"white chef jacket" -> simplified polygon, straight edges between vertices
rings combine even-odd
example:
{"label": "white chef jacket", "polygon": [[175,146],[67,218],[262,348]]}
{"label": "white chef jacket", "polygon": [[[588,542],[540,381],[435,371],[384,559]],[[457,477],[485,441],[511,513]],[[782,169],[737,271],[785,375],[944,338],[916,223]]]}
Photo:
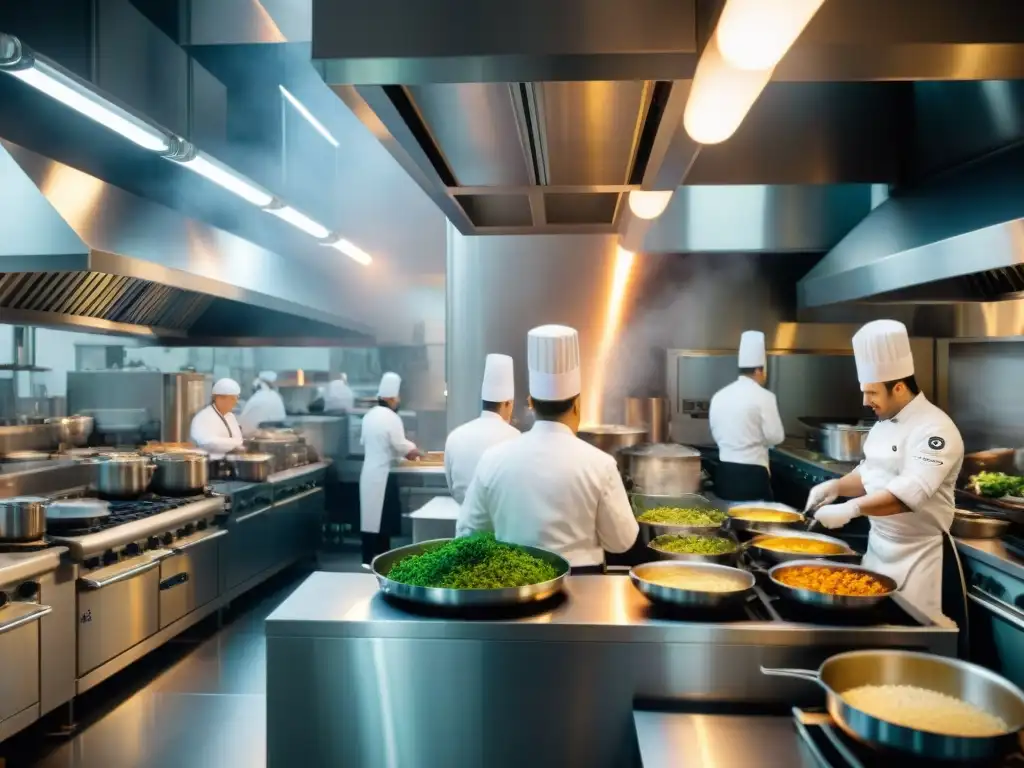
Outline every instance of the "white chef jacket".
{"label": "white chef jacket", "polygon": [[483,411],[478,418],[458,427],[450,433],[446,441],[444,455],[445,472],[448,486],[453,498],[460,504],[464,501],[466,493],[480,459],[485,451],[492,446],[521,435],[519,431],[508,423],[498,414],[490,411]]}
{"label": "white chef jacket", "polygon": [[710,403],[709,420],[712,435],[718,447],[720,461],[741,464],[769,467],[769,448],[782,443],[786,438],[775,394],[760,385],[748,376],[740,376],[737,380],[715,393]]}
{"label": "white chef jacket", "polygon": [[490,448],[483,454],[468,490],[457,523],[457,535],[466,535],[478,531],[493,531],[497,539],[517,544],[535,546],[559,553],[576,567],[599,565],[604,562],[604,550],[617,553],[626,551],[634,544],[639,530],[614,458],[580,439],[566,426],[557,422],[539,421],[528,432]]}
{"label": "white chef jacket", "polygon": [[955,484],[963,462],[964,448],[960,433],[950,417],[919,393],[895,418],[878,422],[872,427],[864,446],[865,458],[857,470],[867,494],[886,489],[899,499],[910,511],[894,515],[870,518],[871,531],[863,564],[896,580],[907,599],[926,612],[941,614],[942,535],[950,530],[955,508]]}
{"label": "white chef jacket", "polygon": [[386,486],[392,462],[404,457],[415,449],[415,444],[405,438],[404,425],[400,416],[389,408],[377,405],[365,414],[361,426],[361,443],[364,447],[364,459],[360,477],[360,513],[361,533],[379,533],[381,522]]}
{"label": "white chef jacket", "polygon": [[330,382],[327,388],[325,399],[325,411],[351,411],[354,406],[355,398],[354,393],[350,387],[344,382],[339,379]]}
{"label": "white chef jacket", "polygon": [[283,421],[286,417],[286,411],[281,394],[268,387],[260,387],[246,403],[242,410],[238,420],[244,435],[251,435],[256,432],[261,423]]}
{"label": "white chef jacket", "polygon": [[221,459],[225,453],[241,447],[243,442],[242,432],[235,415],[231,412],[221,416],[211,403],[198,412],[192,420],[190,428],[190,440],[200,448],[207,451],[212,459]]}

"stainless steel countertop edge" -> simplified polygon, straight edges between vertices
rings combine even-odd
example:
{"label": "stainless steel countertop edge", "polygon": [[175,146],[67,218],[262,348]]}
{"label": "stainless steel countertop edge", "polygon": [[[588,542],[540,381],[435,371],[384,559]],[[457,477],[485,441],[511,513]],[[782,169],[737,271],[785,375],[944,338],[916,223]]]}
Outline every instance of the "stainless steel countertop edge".
{"label": "stainless steel countertop edge", "polygon": [[[266,482],[272,485],[301,477],[306,474],[310,474],[320,470],[324,470],[333,462],[329,459],[323,460],[293,468],[276,473],[270,475]],[[254,483],[253,485],[259,485]]]}
{"label": "stainless steel countertop edge", "polygon": [[48,548],[34,552],[20,553],[0,553],[0,584],[6,584],[28,580],[57,569],[60,564],[62,556],[68,552],[68,548],[63,546],[52,546]]}
{"label": "stainless steel countertop edge", "polygon": [[1024,581],[1024,562],[1017,558],[1006,550],[1005,546],[1000,539],[969,539],[955,538],[957,548],[961,554],[968,558],[974,558],[1001,571],[1014,578]]}

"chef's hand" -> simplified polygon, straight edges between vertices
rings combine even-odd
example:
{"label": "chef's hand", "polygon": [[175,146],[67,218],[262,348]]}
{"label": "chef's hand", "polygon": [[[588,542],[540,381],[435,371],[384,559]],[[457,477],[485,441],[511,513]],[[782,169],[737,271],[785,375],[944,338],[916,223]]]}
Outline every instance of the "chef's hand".
{"label": "chef's hand", "polygon": [[835,479],[831,479],[813,487],[809,493],[805,508],[805,512],[814,510],[825,505],[830,504],[838,498],[839,482]]}
{"label": "chef's hand", "polygon": [[815,519],[819,522],[826,528],[833,529],[842,527],[861,514],[857,500],[851,500],[840,504],[829,504],[818,509],[815,513]]}

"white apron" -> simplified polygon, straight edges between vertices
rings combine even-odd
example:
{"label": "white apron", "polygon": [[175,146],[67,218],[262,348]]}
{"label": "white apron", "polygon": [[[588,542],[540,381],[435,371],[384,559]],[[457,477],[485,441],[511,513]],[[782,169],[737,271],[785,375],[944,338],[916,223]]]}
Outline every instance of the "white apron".
{"label": "white apron", "polygon": [[[895,580],[902,595],[919,609],[929,614],[941,615],[942,573],[942,532],[933,518],[924,510],[870,518],[871,529],[863,565]],[[904,428],[889,422],[880,422],[873,427],[864,447],[865,459],[859,470],[866,494],[882,490],[902,471],[905,452],[910,448],[904,444]]]}
{"label": "white apron", "polygon": [[390,453],[383,453],[375,451],[368,447],[365,455],[360,477],[360,528],[363,533],[379,533],[381,522],[386,488],[390,472],[391,462]]}

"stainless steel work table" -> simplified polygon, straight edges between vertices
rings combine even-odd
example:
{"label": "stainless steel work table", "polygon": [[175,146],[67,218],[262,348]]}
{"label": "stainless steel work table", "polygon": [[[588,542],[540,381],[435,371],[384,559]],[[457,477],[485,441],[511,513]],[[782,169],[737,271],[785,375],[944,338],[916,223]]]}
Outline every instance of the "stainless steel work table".
{"label": "stainless steel work table", "polygon": [[624,576],[570,576],[565,599],[533,615],[473,620],[411,614],[381,598],[371,574],[315,573],[267,619],[268,757],[270,766],[390,765],[423,767],[552,765],[625,766],[635,759],[632,712],[635,699],[786,705],[821,702],[816,686],[761,676],[758,666],[816,667],[827,656],[854,647],[904,647],[954,655],[957,629],[949,624],[925,627],[884,626],[842,627],[763,621],[688,621],[658,617]]}
{"label": "stainless steel work table", "polygon": [[1019,581],[1024,581],[1024,561],[1009,551],[1000,539],[967,539],[957,538],[956,543],[958,551],[966,558],[977,560],[994,568]]}

